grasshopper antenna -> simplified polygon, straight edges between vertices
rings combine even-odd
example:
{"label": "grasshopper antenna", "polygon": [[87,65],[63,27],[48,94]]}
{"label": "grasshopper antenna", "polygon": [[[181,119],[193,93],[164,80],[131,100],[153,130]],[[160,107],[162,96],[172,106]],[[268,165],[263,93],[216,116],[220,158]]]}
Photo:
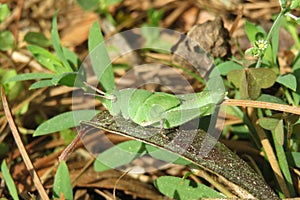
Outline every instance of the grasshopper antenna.
{"label": "grasshopper antenna", "polygon": [[116,97],[115,95],[111,95],[106,93],[103,91],[91,85],[86,82],[83,82],[85,86],[93,90],[99,94],[83,93],[86,95],[96,96],[106,99],[114,101],[116,101]]}

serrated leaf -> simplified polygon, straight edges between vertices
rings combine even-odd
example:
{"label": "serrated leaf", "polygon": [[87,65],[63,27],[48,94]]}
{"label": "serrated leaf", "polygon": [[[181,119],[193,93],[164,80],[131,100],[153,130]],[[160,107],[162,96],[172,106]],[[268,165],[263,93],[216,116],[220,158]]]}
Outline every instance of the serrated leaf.
{"label": "serrated leaf", "polygon": [[98,155],[96,160],[94,163],[94,167],[95,171],[99,172],[101,171],[105,171],[109,169],[114,169],[129,163],[136,158],[146,152],[142,142],[134,140],[130,140],[130,141],[123,142],[119,144],[112,147]]}
{"label": "serrated leaf", "polygon": [[24,39],[27,43],[37,45],[43,47],[48,47],[52,45],[51,41],[47,38],[46,37],[43,33],[37,32],[29,32],[25,35]]}
{"label": "serrated leaf", "polygon": [[225,196],[206,186],[202,184],[193,182],[193,181],[187,179],[183,180],[181,178],[170,176],[162,176],[158,178],[154,181],[154,183],[155,187],[163,194],[173,199],[187,200],[205,198],[224,198]]}
{"label": "serrated leaf", "polygon": [[79,125],[81,120],[89,120],[95,116],[99,111],[91,110],[78,110],[74,111],[71,111],[60,114],[50,119],[49,119],[40,125],[38,127],[35,131],[33,135],[34,137],[37,136],[45,135],[51,133],[57,132],[62,130],[74,127]]}
{"label": "serrated leaf", "polygon": [[281,75],[277,78],[276,82],[277,82],[292,90],[296,92],[297,88],[297,81],[295,75],[291,74],[287,74],[285,75]]}
{"label": "serrated leaf", "polygon": [[8,189],[11,196],[14,200],[19,200],[18,193],[15,185],[11,175],[9,172],[9,170],[5,161],[6,160],[3,160],[1,166],[1,171],[4,178],[5,184],[6,184]]}
{"label": "serrated leaf", "polygon": [[29,51],[33,54],[34,58],[42,65],[48,69],[54,72],[57,72],[54,66],[60,66],[60,68],[62,68],[62,64],[61,63],[56,56],[55,56],[51,53],[45,49],[38,46],[30,45],[27,46],[27,47]]}
{"label": "serrated leaf", "polygon": [[55,75],[54,74],[44,73],[27,73],[23,74],[19,74],[15,76],[8,79],[5,83],[9,82],[20,81],[31,80],[40,79],[44,79],[51,78]]}
{"label": "serrated leaf", "polygon": [[[60,199],[62,198],[68,200],[73,200],[73,194],[72,187],[70,179],[70,177],[67,165],[66,164],[64,161],[62,161],[59,166],[55,175],[53,187],[53,198],[56,199]],[[61,196],[63,193],[63,197]]]}
{"label": "serrated leaf", "polygon": [[10,49],[14,47],[14,38],[11,32],[9,31],[4,31],[0,33],[0,40],[1,42],[0,46],[0,50],[5,51]]}

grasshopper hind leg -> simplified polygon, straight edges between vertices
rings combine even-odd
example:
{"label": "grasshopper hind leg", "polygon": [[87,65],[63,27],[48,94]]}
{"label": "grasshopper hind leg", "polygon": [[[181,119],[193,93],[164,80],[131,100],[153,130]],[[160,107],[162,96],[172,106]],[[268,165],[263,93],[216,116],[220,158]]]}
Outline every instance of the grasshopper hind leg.
{"label": "grasshopper hind leg", "polygon": [[164,125],[166,121],[166,119],[162,118],[160,121],[160,131],[159,132],[161,136],[165,139],[169,139],[169,137],[165,134],[166,132],[164,126]]}

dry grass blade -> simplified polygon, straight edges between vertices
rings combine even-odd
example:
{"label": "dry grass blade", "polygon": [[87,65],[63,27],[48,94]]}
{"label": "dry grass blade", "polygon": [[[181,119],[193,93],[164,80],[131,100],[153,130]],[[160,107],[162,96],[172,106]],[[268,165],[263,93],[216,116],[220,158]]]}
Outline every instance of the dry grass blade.
{"label": "dry grass blade", "polygon": [[15,124],[10,110],[8,104],[4,91],[4,89],[5,88],[1,87],[1,96],[5,114],[7,119],[14,138],[20,152],[28,171],[32,177],[33,179],[33,181],[40,195],[43,200],[48,200],[49,198],[44,188],[36,171],[35,170],[33,165],[27,153],[24,145],[18,132],[17,128]]}
{"label": "dry grass blade", "polygon": [[223,102],[223,105],[237,106],[248,107],[259,108],[275,110],[293,114],[300,115],[300,108],[292,106],[281,104],[267,102],[248,100],[229,99]]}
{"label": "dry grass blade", "polygon": [[263,128],[261,128],[257,122],[258,120],[256,110],[250,108],[248,111],[251,121],[254,126],[257,133],[260,139],[260,141],[265,151],[265,153],[268,159],[275,176],[281,189],[285,196],[286,197],[290,197],[290,194],[286,184],[282,173],[278,162],[276,158],[276,156],[274,152],[271,144],[267,137],[265,132]]}

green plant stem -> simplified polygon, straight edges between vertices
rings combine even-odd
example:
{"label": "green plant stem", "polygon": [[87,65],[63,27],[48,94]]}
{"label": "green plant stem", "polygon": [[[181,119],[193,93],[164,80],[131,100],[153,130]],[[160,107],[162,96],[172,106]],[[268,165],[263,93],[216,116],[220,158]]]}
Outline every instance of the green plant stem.
{"label": "green plant stem", "polygon": [[[275,27],[276,27],[277,23],[280,23],[281,17],[284,16],[285,12],[286,14],[286,10],[284,9],[282,10],[281,11],[275,20],[271,28],[268,33],[267,38],[266,36],[266,41],[270,41],[270,39]],[[256,64],[255,68],[259,68],[261,65],[263,56],[265,55],[263,54],[261,55],[260,55]]]}
{"label": "green plant stem", "polygon": [[287,88],[284,87],[284,93],[286,97],[288,102],[290,103],[288,104],[293,104],[291,105],[296,106],[294,101],[291,96]]}

